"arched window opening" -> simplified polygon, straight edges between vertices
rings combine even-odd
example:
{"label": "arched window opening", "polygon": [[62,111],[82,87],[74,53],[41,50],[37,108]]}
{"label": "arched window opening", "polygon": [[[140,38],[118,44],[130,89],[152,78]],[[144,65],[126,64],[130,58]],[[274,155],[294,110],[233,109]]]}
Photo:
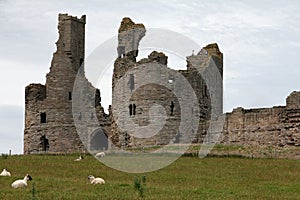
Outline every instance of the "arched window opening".
{"label": "arched window opening", "polygon": [[49,141],[44,134],[42,137],[41,135],[40,141],[40,145],[42,149],[42,151],[46,152],[47,151],[49,150]]}

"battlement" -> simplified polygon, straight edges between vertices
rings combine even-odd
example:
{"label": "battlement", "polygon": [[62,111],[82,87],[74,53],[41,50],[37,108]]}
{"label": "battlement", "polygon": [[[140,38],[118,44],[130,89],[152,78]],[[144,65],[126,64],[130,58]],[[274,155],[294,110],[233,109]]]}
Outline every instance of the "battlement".
{"label": "battlement", "polygon": [[86,22],[86,15],[82,15],[81,18],[77,18],[75,15],[75,17],[67,14],[66,12],[66,14],[62,14],[60,13],[58,18],[59,22],[60,23],[64,21],[65,20],[71,20],[83,23],[85,24]]}

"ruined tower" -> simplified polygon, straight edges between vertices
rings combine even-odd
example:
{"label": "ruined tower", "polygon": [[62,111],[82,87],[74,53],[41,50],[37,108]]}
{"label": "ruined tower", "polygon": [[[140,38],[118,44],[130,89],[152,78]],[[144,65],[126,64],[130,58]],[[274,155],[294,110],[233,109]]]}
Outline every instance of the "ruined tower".
{"label": "ruined tower", "polygon": [[[146,58],[136,61],[139,43],[146,31],[144,25],[140,24],[135,24],[130,18],[123,18],[119,30],[118,40],[119,42],[117,50],[119,55],[114,64],[112,107],[112,139],[114,144],[124,147],[136,147],[156,145],[163,145],[174,142],[175,143],[186,139],[180,138],[184,131],[193,136],[193,141],[201,140],[201,134],[206,130],[198,129],[198,125],[191,123],[191,118],[185,119],[186,113],[198,119],[199,126],[211,118],[215,118],[223,112],[223,95],[222,91],[223,87],[223,55],[220,51],[217,44],[211,44],[206,46],[196,55],[187,56],[187,70],[173,70],[167,66],[168,57],[164,53],[154,51]],[[186,129],[181,129],[181,122],[191,125]],[[212,113],[212,104],[214,104],[214,113]],[[186,143],[192,142],[187,139]],[[190,88],[190,93],[186,90]],[[192,93],[195,93],[194,98]]]}
{"label": "ruined tower", "polygon": [[[82,65],[84,61],[85,29],[86,18],[84,14],[81,18],[74,17],[67,14],[59,14],[58,24],[59,38],[56,44],[57,49],[53,56],[51,64],[50,71],[46,76],[46,84],[31,84],[26,87],[25,92],[25,119],[24,142],[24,153],[45,151],[54,152],[80,152],[85,150],[84,146],[76,132],[76,128],[74,124],[72,109],[72,100],[73,96],[72,92],[76,76],[79,72],[84,77],[84,69]],[[98,113],[103,111],[100,102],[100,92],[98,89],[96,95],[96,105]],[[85,113],[75,113],[80,118]]]}

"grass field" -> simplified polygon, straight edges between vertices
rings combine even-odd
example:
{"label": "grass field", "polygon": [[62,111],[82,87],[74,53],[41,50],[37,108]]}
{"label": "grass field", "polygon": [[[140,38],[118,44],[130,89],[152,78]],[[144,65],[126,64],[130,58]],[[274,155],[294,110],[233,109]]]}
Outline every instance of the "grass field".
{"label": "grass field", "polygon": [[[158,171],[141,174],[131,174],[117,171],[107,167],[89,155],[84,156],[84,160],[77,162],[73,162],[79,155],[28,155],[24,156],[16,156],[0,157],[0,168],[6,168],[12,172],[12,177],[0,177],[0,200],[31,199],[38,199],[42,200],[46,199],[73,199],[142,199],[137,191],[134,187],[134,181],[135,177],[139,177],[146,176],[146,183],[144,187],[144,195],[143,199],[300,199],[300,160],[276,159],[260,159],[211,157],[202,159],[195,157],[182,157],[172,164],[165,168]],[[26,173],[29,173],[33,179],[27,188],[13,189],[10,185],[16,179],[23,178]],[[106,185],[90,185],[86,177],[90,174],[104,178],[106,181]],[[33,193],[33,183],[34,185],[34,196]]]}

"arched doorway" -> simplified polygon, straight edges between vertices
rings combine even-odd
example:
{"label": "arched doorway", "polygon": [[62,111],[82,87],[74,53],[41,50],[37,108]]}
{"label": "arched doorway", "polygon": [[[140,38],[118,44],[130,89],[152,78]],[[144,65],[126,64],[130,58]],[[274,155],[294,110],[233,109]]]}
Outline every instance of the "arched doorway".
{"label": "arched doorway", "polygon": [[42,135],[44,136],[41,136],[40,141],[40,148],[43,149],[41,150],[45,152],[49,150],[49,141],[46,137],[46,135]]}
{"label": "arched doorway", "polygon": [[108,137],[104,130],[102,129],[97,129],[91,134],[90,141],[90,146],[89,150],[96,151],[100,151],[107,150],[108,148]]}

